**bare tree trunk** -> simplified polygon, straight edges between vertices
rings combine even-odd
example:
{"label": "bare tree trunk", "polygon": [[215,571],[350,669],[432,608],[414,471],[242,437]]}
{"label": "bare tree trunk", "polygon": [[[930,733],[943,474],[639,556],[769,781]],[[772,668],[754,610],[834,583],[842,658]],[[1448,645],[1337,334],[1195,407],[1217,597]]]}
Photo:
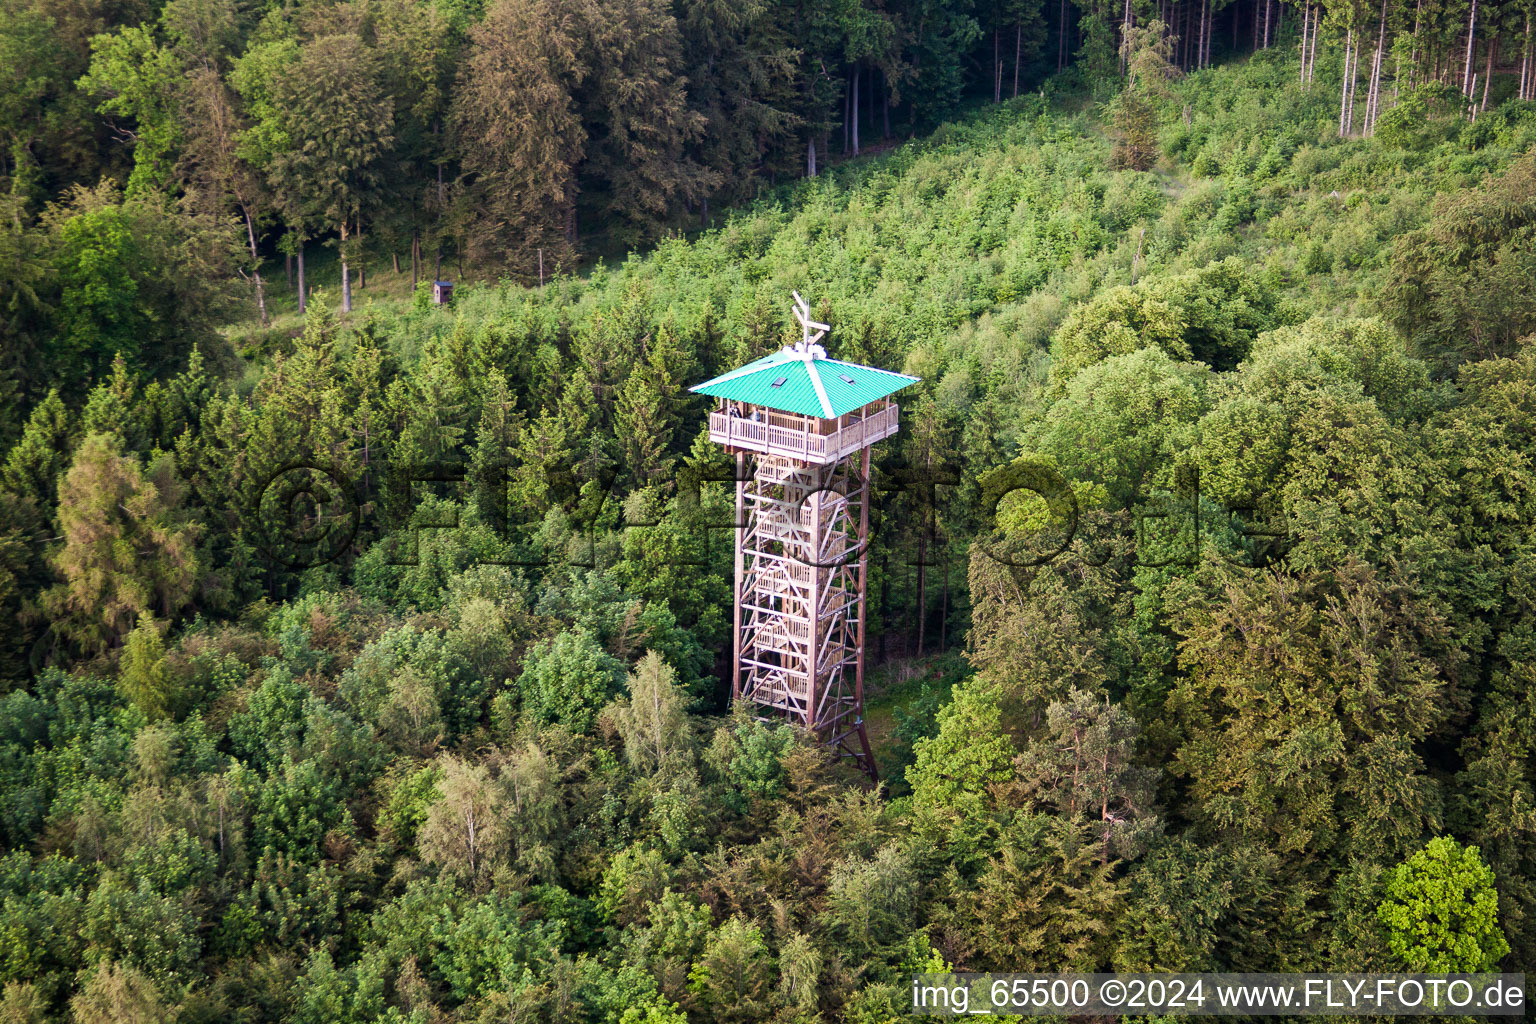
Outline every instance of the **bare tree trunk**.
{"label": "bare tree trunk", "polygon": [[1304,12],[1300,46],[1300,60],[1299,83],[1304,86],[1306,82],[1307,65],[1306,61],[1307,53],[1307,42],[1311,19],[1312,6],[1309,1],[1304,8]]}
{"label": "bare tree trunk", "polygon": [[290,253],[285,253],[285,273],[287,286],[290,290],[294,287],[293,266],[293,255]]}
{"label": "bare tree trunk", "polygon": [[1536,54],[1531,53],[1531,14],[1526,14],[1525,19],[1525,63],[1521,65],[1521,84],[1526,87],[1521,91],[1521,100],[1536,100]]}
{"label": "bare tree trunk", "polygon": [[814,135],[808,139],[807,158],[807,178],[813,178],[816,176],[816,156]]}
{"label": "bare tree trunk", "polygon": [[[1120,37],[1122,44],[1127,37],[1130,26],[1131,13],[1130,0],[1124,0],[1122,7],[1122,14],[1120,30]],[[1125,74],[1128,69],[1128,59],[1123,45],[1118,48],[1120,55],[1120,65],[1121,73]]]}
{"label": "bare tree trunk", "polygon": [[1315,79],[1315,65],[1318,34],[1318,30],[1322,16],[1322,11],[1320,7],[1314,18],[1315,22],[1310,51],[1310,55],[1308,63],[1308,84],[1310,85]]}
{"label": "bare tree trunk", "polygon": [[1190,30],[1193,20],[1189,1],[1180,4],[1181,9],[1182,21],[1181,41],[1183,54],[1180,61],[1181,67],[1185,70],[1193,69],[1194,62],[1194,50]]}
{"label": "bare tree trunk", "polygon": [[1066,12],[1066,0],[1060,0],[1059,9],[1058,54],[1058,71],[1064,70],[1066,51],[1066,32],[1065,28]]}
{"label": "bare tree trunk", "polygon": [[860,101],[860,89],[861,69],[856,67],[853,73],[851,108],[852,106],[852,152],[856,157],[860,152],[860,142],[859,125],[860,113],[859,109]]}
{"label": "bare tree trunk", "polygon": [[1470,97],[1472,88],[1471,83],[1473,54],[1475,39],[1475,21],[1477,9],[1477,0],[1472,0],[1470,8],[1468,34],[1462,90],[1463,95]]}
{"label": "bare tree trunk", "polygon": [[842,129],[845,158],[850,152],[850,136],[849,132],[850,124],[850,104],[852,89],[852,75],[850,74],[844,93],[844,107],[842,123]]}
{"label": "bare tree trunk", "polygon": [[950,568],[947,545],[944,549],[944,563],[943,586],[941,608],[941,629],[940,648],[941,652],[947,649],[947,623],[949,604],[949,584]]}
{"label": "bare tree trunk", "polygon": [[419,233],[413,232],[411,247],[411,257],[412,291],[414,293],[419,284],[419,273],[420,239]]}
{"label": "bare tree trunk", "polygon": [[1410,59],[1410,84],[1416,83],[1418,79],[1420,37],[1423,0],[1417,0],[1413,33],[1413,46]]}
{"label": "bare tree trunk", "polygon": [[1348,119],[1347,124],[1350,134],[1355,130],[1355,100],[1357,92],[1358,76],[1358,59],[1361,48],[1357,42],[1354,49],[1348,84],[1349,91],[1348,96]]}
{"label": "bare tree trunk", "polygon": [[260,263],[257,243],[254,233],[253,220],[248,207],[242,206],[242,211],[247,229],[248,241],[250,251],[253,262],[253,270],[252,275],[254,283],[260,322],[262,326],[266,326],[269,321],[264,292],[264,285],[260,270]]}
{"label": "bare tree trunk", "polygon": [[1341,79],[1341,111],[1339,125],[1339,133],[1341,137],[1347,137],[1348,131],[1348,108],[1350,77],[1350,64],[1353,47],[1353,32],[1351,28],[1347,34],[1344,61],[1344,69]]}
{"label": "bare tree trunk", "polygon": [[1525,23],[1524,44],[1522,48],[1522,58],[1520,66],[1520,80],[1517,98],[1521,100],[1526,99],[1530,69],[1531,16],[1528,12]]}
{"label": "bare tree trunk", "polygon": [[299,315],[304,315],[307,310],[307,303],[305,269],[304,247],[302,239],[296,253],[298,308]]}
{"label": "bare tree trunk", "polygon": [[993,38],[994,48],[994,71],[993,76],[995,85],[994,90],[994,103],[1001,103],[1001,92],[1002,70],[1000,43],[1000,30],[999,26],[994,26]]}
{"label": "bare tree trunk", "polygon": [[1022,48],[1022,22],[1018,21],[1016,25],[1016,38],[1015,61],[1013,84],[1013,98],[1017,99],[1019,92],[1020,68]]}
{"label": "bare tree trunk", "polygon": [[1264,0],[1264,16],[1263,39],[1263,47],[1266,49],[1270,47],[1271,31],[1271,16],[1272,0]]}
{"label": "bare tree trunk", "polygon": [[350,312],[352,308],[351,297],[351,284],[347,253],[348,230],[344,220],[340,226],[340,245],[338,250],[340,261],[342,284],[342,312]]}
{"label": "bare tree trunk", "polygon": [[1488,103],[1489,89],[1493,73],[1493,68],[1498,46],[1498,37],[1496,33],[1489,39],[1487,59],[1485,67],[1484,86],[1481,104],[1481,110],[1486,111]]}
{"label": "bare tree trunk", "polygon": [[924,653],[926,606],[926,564],[927,542],[926,533],[927,527],[925,523],[923,528],[925,532],[919,539],[919,559],[917,567],[918,578],[917,585],[917,656],[922,657]]}
{"label": "bare tree trunk", "polygon": [[1200,68],[1210,68],[1210,36],[1217,28],[1217,12],[1210,10],[1210,0],[1206,0],[1206,38],[1204,38],[1204,45],[1200,47],[1201,57]]}
{"label": "bare tree trunk", "polygon": [[1374,127],[1379,111],[1379,83],[1385,48],[1385,35],[1387,15],[1387,0],[1382,0],[1377,48],[1374,55],[1369,88],[1364,130],[1367,135],[1374,135]]}

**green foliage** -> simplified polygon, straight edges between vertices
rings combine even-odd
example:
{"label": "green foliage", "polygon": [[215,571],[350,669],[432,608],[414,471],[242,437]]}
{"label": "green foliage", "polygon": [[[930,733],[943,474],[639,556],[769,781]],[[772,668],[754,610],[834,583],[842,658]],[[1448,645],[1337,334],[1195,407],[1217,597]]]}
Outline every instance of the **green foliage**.
{"label": "green foliage", "polygon": [[1170,62],[1173,45],[1165,24],[1157,20],[1129,28],[1122,35],[1120,44],[1121,58],[1127,70],[1126,86],[1110,107],[1110,120],[1116,133],[1116,142],[1111,161],[1117,166],[1142,171],[1150,169],[1159,156],[1157,131],[1159,114],[1158,103],[1168,98],[1167,81],[1179,74]]}
{"label": "green foliage", "polygon": [[1399,328],[1416,345],[1416,354],[1449,368],[1458,362],[1511,354],[1516,340],[1536,328],[1536,313],[1528,290],[1520,286],[1536,273],[1531,239],[1536,238],[1536,156],[1526,156],[1501,175],[1478,186],[1437,198],[1427,225],[1396,240],[1392,249],[1393,273],[1383,303]]}
{"label": "green foliage", "polygon": [[[1386,87],[1375,138],[1338,138],[1336,59],[1306,88],[1286,47],[1178,81],[1156,27],[1123,32],[1114,8],[1083,8],[1078,67],[1036,94],[1031,63],[1056,30],[1039,4],[410,3],[237,5],[211,0],[75,9],[24,2],[0,10],[0,406],[0,603],[7,619],[0,729],[0,1017],[184,1021],[885,1021],[900,1015],[910,972],[955,969],[1385,970],[1419,947],[1470,969],[1536,951],[1533,732],[1536,360],[1519,325],[1531,116],[1517,101],[1466,117],[1460,94]],[[780,302],[790,288],[811,296],[834,355],[915,373],[899,435],[874,450],[865,718],[890,789],[871,791],[791,727],[721,711],[729,644],[731,468],[684,387],[798,336]],[[301,324],[276,257],[326,235],[345,260],[367,308],[339,317],[317,296]],[[276,325],[229,325],[239,358],[214,335],[232,277],[263,269]],[[902,135],[1006,89],[1018,41],[1020,96],[877,156],[843,162],[878,136]],[[460,286],[450,310],[406,294],[438,255]],[[574,261],[660,235],[664,242],[614,263]],[[1247,10],[1215,7],[1216,47]],[[952,464],[957,478],[921,496],[922,473]],[[1415,853],[1442,832],[1467,846]]]}
{"label": "green foliage", "polygon": [[1497,898],[1492,871],[1483,862],[1476,847],[1463,847],[1450,837],[1437,837],[1401,864],[1389,876],[1377,915],[1387,928],[1391,951],[1409,970],[1455,973],[1474,973],[1492,970],[1510,949],[1497,924]]}
{"label": "green foliage", "polygon": [[744,1021],[756,1019],[767,1007],[770,960],[768,950],[760,929],[739,917],[732,917],[713,932],[689,975],[689,989],[701,1008],[714,1019],[724,1021]]}
{"label": "green foliage", "polygon": [[128,635],[120,669],[119,686],[127,699],[151,721],[164,716],[169,710],[174,698],[168,679],[160,627],[147,612],[141,612],[138,626]]}
{"label": "green foliage", "polygon": [[524,715],[544,722],[559,722],[578,732],[590,731],[599,711],[617,691],[622,672],[621,666],[599,646],[588,631],[578,630],[564,633],[531,649],[517,684],[522,697]]}
{"label": "green foliage", "polygon": [[137,617],[152,610],[168,617],[182,609],[194,595],[198,572],[197,540],[201,525],[183,509],[186,490],[170,457],[159,456],[146,468],[134,456],[119,454],[117,439],[99,432],[84,439],[71,466],[61,480],[59,523],[65,539],[52,561],[65,580],[47,593],[48,606],[85,648],[102,648],[126,634]]}

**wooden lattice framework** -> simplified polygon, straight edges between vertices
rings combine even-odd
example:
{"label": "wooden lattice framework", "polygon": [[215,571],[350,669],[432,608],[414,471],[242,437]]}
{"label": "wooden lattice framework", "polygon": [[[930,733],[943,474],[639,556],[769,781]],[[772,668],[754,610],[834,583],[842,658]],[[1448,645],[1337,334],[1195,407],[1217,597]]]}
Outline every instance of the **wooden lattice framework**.
{"label": "wooden lattice framework", "polygon": [[737,466],[733,672],[733,698],[754,705],[762,716],[787,720],[810,731],[823,745],[855,761],[873,780],[878,777],[863,718],[867,590],[871,446],[898,430],[899,408],[888,396],[917,378],[829,359],[817,343],[830,328],[809,319],[809,305],[795,294],[795,313],[805,333],[800,343],[691,389],[720,399],[709,420],[710,437],[735,455]]}
{"label": "wooden lattice framework", "polygon": [[836,752],[850,756],[874,779],[878,776],[863,722],[863,694],[868,554],[870,448],[864,447],[854,454],[823,465],[781,456],[738,452],[733,696],[806,728]]}

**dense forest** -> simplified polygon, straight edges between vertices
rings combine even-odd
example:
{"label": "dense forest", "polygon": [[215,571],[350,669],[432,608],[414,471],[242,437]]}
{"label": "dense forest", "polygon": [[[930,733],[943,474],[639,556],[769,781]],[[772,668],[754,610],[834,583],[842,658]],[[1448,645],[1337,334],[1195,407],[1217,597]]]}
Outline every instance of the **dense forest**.
{"label": "dense forest", "polygon": [[[1536,954],[1536,90],[1531,0],[1392,3],[660,0],[0,0],[0,1022],[880,1022],[905,1018],[910,973],[928,970],[1524,970]],[[910,372],[899,435],[877,446],[868,652],[878,788],[795,732],[729,707],[732,519],[728,458],[708,440],[693,384],[797,339],[789,292],[808,295],[835,357]],[[433,304],[428,281],[455,280],[451,304]]]}

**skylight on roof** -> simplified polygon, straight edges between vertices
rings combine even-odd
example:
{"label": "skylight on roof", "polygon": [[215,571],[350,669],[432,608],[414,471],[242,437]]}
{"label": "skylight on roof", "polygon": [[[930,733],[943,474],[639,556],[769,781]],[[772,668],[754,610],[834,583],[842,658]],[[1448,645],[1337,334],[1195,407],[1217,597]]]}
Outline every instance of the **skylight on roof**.
{"label": "skylight on roof", "polygon": [[853,385],[856,383],[854,379],[849,376],[845,374],[839,374],[841,379],[848,384]]}
{"label": "skylight on roof", "polygon": [[782,376],[773,381],[771,386],[774,388],[778,388],[784,385],[787,381],[787,377],[782,377]]}

